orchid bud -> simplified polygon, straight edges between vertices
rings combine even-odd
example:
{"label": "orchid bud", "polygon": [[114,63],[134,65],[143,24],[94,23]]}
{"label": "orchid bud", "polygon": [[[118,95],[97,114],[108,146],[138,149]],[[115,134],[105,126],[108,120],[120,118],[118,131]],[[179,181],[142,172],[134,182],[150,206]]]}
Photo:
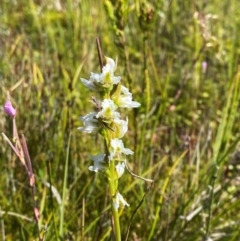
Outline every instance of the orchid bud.
{"label": "orchid bud", "polygon": [[10,100],[9,100],[5,102],[4,106],[4,110],[6,114],[12,118],[14,118],[16,115],[16,111],[15,107],[14,109]]}

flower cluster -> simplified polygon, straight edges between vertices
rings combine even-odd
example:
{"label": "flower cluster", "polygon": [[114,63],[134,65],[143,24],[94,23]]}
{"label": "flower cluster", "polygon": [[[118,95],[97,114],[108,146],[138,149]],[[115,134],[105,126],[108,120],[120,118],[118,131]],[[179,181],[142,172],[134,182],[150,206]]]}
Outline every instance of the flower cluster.
{"label": "flower cluster", "polygon": [[[125,120],[121,119],[120,111],[119,113],[117,108],[136,108],[140,106],[140,103],[132,100],[132,95],[127,88],[121,85],[121,77],[113,75],[116,68],[115,60],[106,57],[106,65],[102,67],[102,71],[100,74],[96,73],[91,73],[89,80],[81,78],[82,83],[89,89],[100,94],[100,100],[97,100],[94,96],[93,102],[97,110],[79,118],[83,121],[84,126],[79,128],[80,131],[88,133],[100,133],[104,138],[107,149],[106,152],[95,156],[89,155],[94,164],[88,168],[89,170],[95,172],[104,172],[108,179],[109,180],[113,180],[114,184],[121,177],[124,172],[127,155],[132,155],[133,151],[125,147],[121,139],[124,136],[128,129],[128,118]],[[115,184],[115,193],[112,194],[113,206],[117,211],[120,206],[130,206],[124,199],[118,190],[117,184]]]}

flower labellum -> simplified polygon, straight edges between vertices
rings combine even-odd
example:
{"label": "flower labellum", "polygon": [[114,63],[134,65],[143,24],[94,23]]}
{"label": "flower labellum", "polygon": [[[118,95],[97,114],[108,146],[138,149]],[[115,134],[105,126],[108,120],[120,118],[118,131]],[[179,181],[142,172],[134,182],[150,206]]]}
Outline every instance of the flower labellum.
{"label": "flower labellum", "polygon": [[110,151],[109,160],[113,160],[115,159],[119,161],[123,161],[123,154],[127,155],[131,155],[135,152],[132,151],[128,148],[124,148],[124,146],[122,140],[118,139],[112,139],[110,143],[110,149],[109,147]]}
{"label": "flower labellum", "polygon": [[128,129],[128,119],[127,117],[126,121],[119,119],[114,119],[115,128],[114,129],[115,138],[122,138],[124,136]]}
{"label": "flower labellum", "polygon": [[101,118],[109,120],[108,119],[120,118],[118,117],[120,117],[120,113],[116,112],[117,107],[111,99],[104,99],[104,100],[101,104],[102,109],[101,111],[97,113],[96,118],[102,117]]}
{"label": "flower labellum", "polygon": [[116,196],[113,202],[113,206],[117,211],[121,205],[123,207],[126,206],[130,206],[124,199],[122,195],[118,192],[116,195]]}
{"label": "flower labellum", "polygon": [[90,155],[89,158],[94,161],[94,166],[90,166],[89,169],[91,171],[97,172],[100,171],[104,171],[105,169],[104,163],[105,165],[104,159],[106,155],[107,154],[100,154],[95,156]]}
{"label": "flower labellum", "polygon": [[98,121],[95,117],[97,113],[96,112],[92,112],[83,117],[80,117],[80,118],[83,122],[84,123],[84,127],[79,127],[78,130],[83,131],[81,132],[92,133],[97,133],[99,131],[100,127]]}
{"label": "flower labellum", "polygon": [[116,172],[117,170],[118,178],[119,178],[123,175],[125,166],[125,162],[120,162],[115,166]]}
{"label": "flower labellum", "polygon": [[114,101],[118,107],[127,108],[138,108],[141,104],[138,102],[132,100],[132,93],[125,87],[121,85],[121,94],[118,96],[114,98]]}

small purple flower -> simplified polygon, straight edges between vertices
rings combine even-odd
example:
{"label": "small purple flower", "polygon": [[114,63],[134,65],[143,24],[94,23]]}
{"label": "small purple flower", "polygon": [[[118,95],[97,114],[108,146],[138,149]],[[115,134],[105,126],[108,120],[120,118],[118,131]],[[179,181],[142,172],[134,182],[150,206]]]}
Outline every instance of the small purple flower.
{"label": "small purple flower", "polygon": [[11,101],[7,100],[9,101],[6,101],[4,105],[4,109],[5,113],[11,117],[12,118],[14,118],[16,115],[16,110],[17,109],[13,108]]}
{"label": "small purple flower", "polygon": [[203,61],[202,64],[202,73],[206,73],[207,68],[208,64],[206,61]]}

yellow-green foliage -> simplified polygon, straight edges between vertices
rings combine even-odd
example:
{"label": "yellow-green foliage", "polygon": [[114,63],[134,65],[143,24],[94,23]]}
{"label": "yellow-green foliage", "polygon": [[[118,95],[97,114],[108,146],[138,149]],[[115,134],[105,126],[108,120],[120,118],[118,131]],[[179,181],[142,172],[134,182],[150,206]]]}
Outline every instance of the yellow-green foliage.
{"label": "yellow-green foliage", "polygon": [[[88,78],[90,72],[100,72],[96,44],[96,37],[100,38],[103,55],[113,58],[118,57],[117,75],[123,76],[122,83],[130,89],[136,101],[142,104],[140,108],[129,112],[129,131],[123,140],[135,153],[128,161],[130,170],[136,174],[155,180],[149,191],[149,184],[126,174],[121,179],[121,191],[130,205],[121,215],[122,240],[125,239],[130,221],[128,240],[179,241],[215,240],[228,241],[240,241],[239,222],[240,218],[239,183],[239,130],[240,70],[238,66],[240,49],[240,1],[215,0],[211,1],[185,1],[157,0],[146,1],[108,0],[90,1],[84,0],[51,1],[1,0],[0,8],[0,99],[3,106],[8,89],[18,113],[16,121],[20,132],[25,134],[36,177],[37,201],[41,211],[40,225],[46,240],[113,240],[109,211],[108,189],[103,189],[102,178],[87,170],[91,163],[87,153],[97,154],[103,146],[101,138],[81,133],[77,129],[82,124],[78,117],[89,113],[92,107],[91,101],[92,93],[81,84],[79,77]],[[25,170],[5,141],[1,137],[0,160],[0,240],[37,240],[36,226],[33,220],[31,192]],[[0,130],[10,137],[12,133],[11,121],[0,108]],[[133,213],[146,195],[139,209]]]}

